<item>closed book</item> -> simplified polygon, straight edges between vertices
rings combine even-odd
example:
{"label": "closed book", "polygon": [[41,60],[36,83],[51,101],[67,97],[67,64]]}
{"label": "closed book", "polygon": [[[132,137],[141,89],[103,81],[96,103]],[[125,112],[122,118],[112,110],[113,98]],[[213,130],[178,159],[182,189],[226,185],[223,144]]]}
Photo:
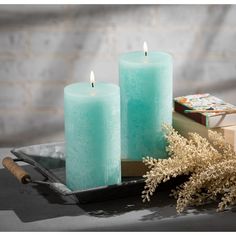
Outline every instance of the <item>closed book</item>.
{"label": "closed book", "polygon": [[213,128],[208,128],[205,126],[181,114],[177,112],[173,112],[173,128],[178,131],[181,135],[187,138],[189,137],[189,133],[197,133],[203,137],[209,140],[208,133],[209,130],[216,131],[222,134],[227,142],[233,146],[235,151],[236,151],[236,126],[221,127]]}
{"label": "closed book", "polygon": [[221,99],[218,98],[207,93],[203,94],[197,94],[178,97],[177,96],[174,100],[174,107],[175,111],[180,113],[189,118],[207,127],[208,128],[212,128],[229,126],[236,125],[236,113],[231,114],[219,113],[185,113],[185,110],[225,110],[236,109],[236,106],[232,104],[226,102]]}

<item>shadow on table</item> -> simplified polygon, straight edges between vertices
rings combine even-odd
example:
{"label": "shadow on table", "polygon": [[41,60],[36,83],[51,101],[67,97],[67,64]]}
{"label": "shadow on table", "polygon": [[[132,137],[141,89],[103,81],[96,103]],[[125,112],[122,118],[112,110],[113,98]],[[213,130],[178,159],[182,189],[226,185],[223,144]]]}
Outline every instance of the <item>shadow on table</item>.
{"label": "shadow on table", "polygon": [[[19,183],[8,171],[4,169],[0,169],[0,184],[1,188],[0,197],[0,210],[12,210],[19,217],[21,221],[26,222],[30,222],[47,219],[64,216],[77,216],[85,213],[80,209],[74,200],[68,197],[61,197],[46,186],[34,185],[24,185]],[[23,168],[32,175],[37,175],[34,170],[32,174],[32,167],[26,166]],[[42,176],[37,176],[37,179],[42,179]]]}
{"label": "shadow on table", "polygon": [[174,214],[175,216],[175,200],[169,197],[167,192],[161,192],[158,196],[154,196],[151,202],[145,203],[142,202],[141,195],[137,196],[128,197],[124,198],[120,198],[119,200],[112,200],[104,202],[97,203],[93,203],[80,205],[81,208],[88,213],[93,216],[98,217],[108,217],[120,215],[131,211],[148,210],[157,209],[162,208],[167,206],[171,208],[172,209],[170,214]]}
{"label": "shadow on table", "polygon": [[[216,214],[217,204],[213,203],[195,208],[191,208],[183,213],[179,214],[176,211],[176,199],[169,197],[169,191],[160,191],[155,194],[152,198],[150,202],[143,203],[140,196],[123,198],[118,201],[109,201],[98,203],[92,203],[79,206],[88,213],[93,216],[102,218],[120,215],[128,212],[135,211],[146,210],[140,214],[140,221],[151,221],[158,220],[175,218],[180,216],[184,216],[201,214],[205,213],[212,214]],[[147,214],[146,212],[150,212]]]}
{"label": "shadow on table", "polygon": [[[93,217],[110,217],[123,214],[128,212],[133,211],[151,208],[155,206],[159,206],[160,204],[169,205],[171,200],[167,195],[166,201],[161,202],[158,197],[150,203],[142,203],[140,195],[131,197],[123,198],[101,202],[97,202],[85,204],[78,204],[73,198],[67,197],[62,197],[46,186],[40,185],[21,185],[6,169],[0,169],[0,185],[3,189],[0,193],[0,210],[13,210],[22,222],[30,222],[64,216],[77,216],[87,214]],[[35,171],[31,166],[24,166],[24,169],[35,179],[42,180],[42,176]]]}
{"label": "shadow on table", "polygon": [[[76,216],[88,214],[93,217],[98,217],[103,218],[116,216],[135,211],[145,210],[140,216],[140,221],[150,221],[158,219],[174,218],[178,217],[175,207],[176,200],[168,196],[168,191],[159,191],[158,194],[153,196],[151,202],[147,203],[143,203],[140,196],[127,197],[103,202],[97,202],[86,204],[78,204],[73,198],[60,196],[46,186],[34,185],[21,185],[6,169],[0,169],[0,185],[3,189],[0,193],[0,210],[13,210],[22,222],[29,222],[65,216]],[[215,213],[215,209],[216,205],[209,205],[208,207],[200,208],[190,212],[190,214],[198,214],[207,211]],[[26,165],[24,169],[37,179],[43,178],[35,172],[32,173],[32,167]],[[150,213],[146,214],[148,210]],[[188,211],[185,215],[189,213]]]}
{"label": "shadow on table", "polygon": [[194,215],[205,214],[203,213],[212,214],[216,214],[216,212],[217,204],[215,203],[208,204],[203,206],[196,207],[185,209],[187,210],[180,214],[179,215],[176,211],[176,205],[175,203],[172,205],[165,205],[161,206],[160,204],[155,206],[154,208],[150,209],[150,213],[142,216],[141,221],[150,221],[166,219],[172,219],[178,217]]}
{"label": "shadow on table", "polygon": [[[3,189],[0,193],[0,210],[13,210],[22,222],[30,222],[64,216],[77,216],[87,214],[94,217],[110,217],[124,214],[128,212],[151,208],[155,206],[160,207],[172,204],[173,199],[170,199],[167,194],[163,201],[154,197],[152,203],[142,203],[140,195],[131,197],[123,198],[101,202],[97,202],[86,204],[78,204],[73,198],[60,196],[46,186],[38,185],[21,185],[6,169],[0,169],[0,185]],[[42,176],[35,171],[29,166],[24,166],[24,169],[35,179],[42,179]]]}

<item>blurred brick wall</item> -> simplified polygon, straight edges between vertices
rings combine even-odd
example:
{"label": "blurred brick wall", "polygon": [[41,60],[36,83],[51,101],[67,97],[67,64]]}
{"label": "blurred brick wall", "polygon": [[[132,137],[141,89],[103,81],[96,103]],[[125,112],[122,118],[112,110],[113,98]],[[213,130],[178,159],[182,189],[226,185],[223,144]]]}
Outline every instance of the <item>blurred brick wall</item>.
{"label": "blurred brick wall", "polygon": [[121,53],[133,50],[141,50],[143,41],[147,41],[150,50],[161,50],[169,52],[174,56],[174,96],[200,92],[210,92],[236,104],[236,6],[224,5],[200,5],[124,6],[108,6],[94,5],[90,6],[72,5],[36,6],[0,5],[0,146],[17,146],[43,142],[63,140],[63,89],[65,85],[77,81],[88,81],[90,69],[94,69],[97,80],[118,83],[118,58]]}

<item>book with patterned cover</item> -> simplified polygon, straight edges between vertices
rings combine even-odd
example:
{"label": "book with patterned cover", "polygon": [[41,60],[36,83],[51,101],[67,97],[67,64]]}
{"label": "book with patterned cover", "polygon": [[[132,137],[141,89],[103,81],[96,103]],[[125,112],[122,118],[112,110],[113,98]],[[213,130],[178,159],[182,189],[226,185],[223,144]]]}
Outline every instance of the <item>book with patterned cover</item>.
{"label": "book with patterned cover", "polygon": [[208,93],[204,93],[206,94],[197,94],[178,97],[177,96],[174,100],[174,105],[175,111],[181,113],[186,116],[207,127],[208,128],[222,127],[227,126],[236,125],[236,113],[232,114],[218,113],[186,113],[183,111],[188,110],[221,110],[236,109],[236,106],[229,103],[221,99],[211,95]]}

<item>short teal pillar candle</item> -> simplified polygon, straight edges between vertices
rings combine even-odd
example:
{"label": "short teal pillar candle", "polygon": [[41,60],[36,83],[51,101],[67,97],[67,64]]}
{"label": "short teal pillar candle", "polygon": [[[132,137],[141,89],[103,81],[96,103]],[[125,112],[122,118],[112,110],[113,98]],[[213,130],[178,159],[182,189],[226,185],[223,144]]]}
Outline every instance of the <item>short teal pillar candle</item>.
{"label": "short teal pillar candle", "polygon": [[172,124],[172,101],[173,97],[172,92],[172,66],[172,56],[163,52],[154,52],[154,51],[147,53],[140,51],[123,54],[119,60],[119,76],[121,95],[121,155],[122,159],[135,160],[142,160],[143,157],[148,156],[156,158],[167,158],[166,145],[166,141],[162,127],[162,123]]}
{"label": "short teal pillar candle", "polygon": [[64,107],[65,129],[66,153],[66,183],[69,188],[73,190],[83,190],[96,187],[121,183],[120,150],[120,94],[119,87],[116,85],[105,83],[98,83],[93,87],[88,83],[75,83],[65,87],[64,92]]}

